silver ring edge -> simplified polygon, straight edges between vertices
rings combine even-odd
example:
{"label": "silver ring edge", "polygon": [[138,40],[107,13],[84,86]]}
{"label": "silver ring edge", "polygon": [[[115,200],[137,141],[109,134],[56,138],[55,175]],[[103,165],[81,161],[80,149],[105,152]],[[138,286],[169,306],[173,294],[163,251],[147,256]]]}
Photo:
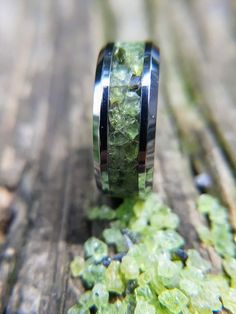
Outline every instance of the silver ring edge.
{"label": "silver ring edge", "polygon": [[158,94],[159,82],[159,77],[160,55],[159,50],[153,43],[147,42],[145,43],[144,60],[144,65],[141,82],[141,101],[140,124],[140,128],[139,163],[138,167],[139,177],[139,191],[145,191],[152,188],[153,180],[154,161],[155,147],[155,142],[157,111]]}
{"label": "silver ring edge", "polygon": [[94,169],[96,181],[98,188],[106,192],[109,190],[108,181],[107,157],[108,119],[109,92],[110,84],[110,79],[112,60],[113,53],[114,43],[108,43],[101,51],[98,58],[96,70],[94,89],[93,108],[93,145],[94,165]]}

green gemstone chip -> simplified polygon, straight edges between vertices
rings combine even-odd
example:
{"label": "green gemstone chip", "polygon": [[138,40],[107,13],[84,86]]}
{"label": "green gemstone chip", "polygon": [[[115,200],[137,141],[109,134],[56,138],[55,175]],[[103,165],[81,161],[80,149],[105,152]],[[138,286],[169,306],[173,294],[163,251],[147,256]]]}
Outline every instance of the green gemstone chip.
{"label": "green gemstone chip", "polygon": [[[68,314],[87,314],[91,313],[102,314],[202,314],[225,313],[236,314],[236,257],[232,256],[224,249],[224,256],[222,253],[222,268],[218,270],[195,249],[191,248],[187,249],[186,244],[178,232],[178,220],[172,210],[161,201],[158,195],[152,193],[143,198],[136,198],[125,199],[121,205],[116,209],[114,219],[110,214],[111,208],[102,206],[100,217],[96,208],[93,214],[94,219],[100,219],[105,214],[106,219],[110,218],[110,223],[102,234],[103,241],[94,237],[87,240],[84,245],[84,257],[78,256],[73,260],[70,266],[72,276],[76,283],[78,276],[82,281],[85,291],[80,295],[76,305],[69,309]],[[201,195],[199,199],[199,211],[208,216],[211,225],[206,227],[210,234],[210,242],[205,243],[213,253],[217,248],[217,244],[222,243],[221,237],[217,237],[217,242],[212,236],[212,230],[215,225],[227,225],[227,231],[226,244],[230,243],[234,250],[236,249],[232,232],[230,231],[227,211],[218,201],[208,195]],[[212,216],[215,212],[226,219],[220,220]]]}

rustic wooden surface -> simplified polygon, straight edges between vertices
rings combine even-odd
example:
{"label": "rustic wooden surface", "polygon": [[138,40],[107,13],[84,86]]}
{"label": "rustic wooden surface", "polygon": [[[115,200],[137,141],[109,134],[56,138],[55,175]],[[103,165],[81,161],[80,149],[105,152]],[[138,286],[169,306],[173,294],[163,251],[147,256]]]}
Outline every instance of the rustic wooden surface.
{"label": "rustic wooden surface", "polygon": [[67,309],[75,302],[81,291],[80,282],[70,278],[68,265],[73,256],[80,253],[83,242],[93,233],[99,233],[100,227],[94,226],[86,220],[86,210],[100,198],[94,183],[92,164],[92,134],[91,130],[93,85],[96,58],[100,47],[110,40],[136,40],[153,39],[161,48],[161,86],[158,117],[155,188],[181,218],[180,233],[185,237],[187,246],[199,249],[205,257],[211,260],[217,272],[221,264],[220,256],[199,243],[196,230],[200,225],[208,223],[196,212],[195,202],[200,190],[195,182],[198,175],[207,174],[213,183],[205,190],[217,196],[228,206],[232,226],[236,231],[236,189],[235,181],[236,159],[236,70],[236,59],[235,24],[236,6],[234,0],[175,0],[54,0],[0,0],[0,244],[0,312],[11,314],[43,313],[48,314],[66,313]]}

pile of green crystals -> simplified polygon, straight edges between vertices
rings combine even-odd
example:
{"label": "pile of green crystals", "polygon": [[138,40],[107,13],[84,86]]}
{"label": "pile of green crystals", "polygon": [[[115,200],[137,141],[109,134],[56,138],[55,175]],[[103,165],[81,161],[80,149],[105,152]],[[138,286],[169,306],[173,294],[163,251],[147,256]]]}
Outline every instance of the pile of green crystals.
{"label": "pile of green crystals", "polygon": [[84,257],[76,257],[71,264],[71,272],[73,277],[80,277],[86,290],[80,297],[77,304],[69,310],[67,314],[85,314],[89,313],[112,314],[153,314],[158,313],[162,314],[194,313],[192,314],[236,313],[236,270],[235,245],[227,218],[227,211],[213,197],[206,195],[201,195],[198,204],[199,211],[208,216],[210,224],[208,228],[200,231],[200,236],[206,245],[211,245],[222,257],[223,264],[221,273],[213,274],[211,264],[206,260],[194,249],[184,250],[184,239],[176,232],[179,222],[178,217],[166,206],[161,202],[156,194],[150,194],[144,199],[126,199],[115,211],[106,206],[93,209],[90,214],[91,219],[105,219],[110,220],[110,226],[102,233],[102,240],[92,237],[84,245]]}

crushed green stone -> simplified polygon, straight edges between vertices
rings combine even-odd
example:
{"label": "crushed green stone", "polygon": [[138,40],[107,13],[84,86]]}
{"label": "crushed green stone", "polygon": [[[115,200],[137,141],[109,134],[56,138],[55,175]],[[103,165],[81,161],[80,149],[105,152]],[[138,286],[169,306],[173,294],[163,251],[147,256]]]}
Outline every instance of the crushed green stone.
{"label": "crushed green stone", "polygon": [[121,267],[121,271],[126,279],[129,280],[133,279],[137,279],[139,274],[139,266],[135,258],[129,256],[125,256],[122,260]]}
{"label": "crushed green stone", "polygon": [[[147,237],[151,237],[149,241],[153,240],[153,245],[154,245],[159,249],[173,250],[182,247],[184,244],[184,240],[176,231],[172,230],[165,230],[157,231],[156,233],[152,233],[156,230],[150,228],[150,230],[146,230],[147,234]],[[149,233],[149,232],[153,234],[152,235],[150,234]]]}
{"label": "crushed green stone", "polygon": [[100,283],[96,283],[98,284],[95,284],[92,290],[92,296],[94,305],[98,308],[100,308],[108,303],[109,299],[109,293],[107,289],[105,284]]}
{"label": "crushed green stone", "polygon": [[179,224],[179,220],[178,216],[173,213],[171,213],[169,208],[164,208],[157,214],[152,216],[150,220],[151,225],[156,228],[159,229],[165,229],[163,228],[170,229],[175,229],[177,228]]}
{"label": "crushed green stone", "polygon": [[226,258],[223,262],[223,266],[225,271],[231,279],[231,286],[235,288],[236,288],[236,259],[234,258],[228,257],[230,258]]}
{"label": "crushed green stone", "polygon": [[157,274],[161,281],[164,286],[170,288],[174,287],[178,284],[179,280],[180,273],[182,269],[182,263],[180,262],[172,262],[168,256],[166,255],[168,254],[162,254],[158,259],[158,261]]}
{"label": "crushed green stone", "polygon": [[141,300],[149,302],[151,304],[155,302],[156,296],[154,289],[153,290],[147,282],[146,284],[142,284],[136,288],[135,289],[135,294],[136,300]]}
{"label": "crushed green stone", "polygon": [[105,278],[105,272],[106,268],[103,265],[99,264],[97,265],[93,263],[93,261],[88,260],[85,265],[84,269],[80,275],[81,278],[87,288],[92,288],[95,283],[103,282]]}
{"label": "crushed green stone", "polygon": [[90,258],[96,262],[98,262],[108,255],[108,249],[107,244],[98,239],[97,239],[94,237],[91,238],[85,242],[84,247],[84,254],[86,259]]}
{"label": "crushed green stone", "polygon": [[121,294],[124,292],[125,286],[122,276],[120,268],[120,263],[117,261],[112,261],[108,267],[107,268],[105,274],[105,283],[109,292],[118,293],[116,294]]}
{"label": "crushed green stone", "polygon": [[189,300],[184,293],[182,293],[180,289],[174,288],[175,289],[170,289],[165,291],[160,294],[158,298],[162,305],[163,305],[168,308],[171,313],[177,314],[179,313],[188,305],[189,301]]}
{"label": "crushed green stone", "polygon": [[[68,314],[86,314],[90,313],[107,314],[159,313],[164,314],[203,314],[226,313],[223,309],[227,310],[227,313],[236,314],[236,272],[235,245],[228,220],[226,209],[215,199],[208,195],[203,195],[199,198],[198,207],[199,211],[208,217],[210,224],[204,231],[207,236],[207,241],[203,241],[205,245],[212,246],[222,257],[222,271],[217,274],[211,273],[212,269],[211,264],[206,260],[195,249],[184,250],[184,240],[179,234],[176,229],[178,225],[178,218],[166,205],[161,202],[159,196],[153,193],[141,198],[126,199],[114,212],[109,206],[99,212],[98,207],[90,217],[97,219],[110,219],[110,226],[102,232],[104,241],[93,237],[84,244],[84,257],[75,257],[70,266],[72,277],[80,277],[87,291],[80,296],[78,303],[69,310]],[[214,217],[218,212],[223,221]],[[224,241],[230,248],[223,247]],[[219,230],[221,225],[227,226]]]}
{"label": "crushed green stone", "polygon": [[103,231],[103,237],[108,245],[115,245],[116,247],[117,252],[123,252],[127,251],[127,245],[124,237],[119,229],[112,228],[108,228]]}
{"label": "crushed green stone", "polygon": [[91,291],[88,291],[84,293],[80,296],[78,303],[72,307],[68,310],[68,314],[88,314],[90,313],[90,309],[93,305],[94,303],[92,298],[92,294]]}
{"label": "crushed green stone", "polygon": [[207,217],[210,222],[210,228],[203,227],[198,230],[200,238],[205,244],[213,246],[217,252],[223,257],[235,257],[236,253],[236,249],[232,232],[231,231],[231,227],[229,223],[227,213],[227,209],[220,204],[218,200],[207,194],[203,194],[199,197],[198,204],[198,208],[199,212],[207,216]]}
{"label": "crushed green stone", "polygon": [[68,314],[90,314],[90,310],[88,308],[87,310],[82,308],[79,304],[77,304],[73,306],[68,310]]}
{"label": "crushed green stone", "polygon": [[189,268],[194,267],[202,271],[203,272],[208,272],[211,270],[211,266],[210,262],[209,262],[201,257],[201,255],[195,250],[188,250],[187,255],[188,253],[188,258],[186,263]]}
{"label": "crushed green stone", "polygon": [[70,267],[71,273],[73,277],[77,277],[80,276],[85,266],[85,263],[84,258],[80,257],[81,256],[76,256],[72,262],[71,261]]}
{"label": "crushed green stone", "polygon": [[106,205],[102,205],[101,207],[95,207],[89,211],[88,216],[89,219],[94,220],[96,219],[101,220],[111,220],[116,218],[116,212]]}
{"label": "crushed green stone", "polygon": [[233,313],[233,314],[236,313],[236,289],[231,289],[233,288],[229,289],[229,292],[224,292],[222,296],[222,301],[225,308]]}
{"label": "crushed green stone", "polygon": [[136,305],[134,314],[144,314],[142,313],[149,314],[155,314],[156,312],[155,307],[147,302],[140,300],[139,302],[138,300]]}
{"label": "crushed green stone", "polygon": [[[141,107],[141,78],[144,62],[144,43],[116,43],[113,53],[110,82],[108,114],[108,166],[109,189],[113,196],[133,195],[139,191],[138,187],[139,181],[137,169],[138,165],[139,137],[140,122],[139,119]],[[126,179],[128,176],[129,180]]]}

